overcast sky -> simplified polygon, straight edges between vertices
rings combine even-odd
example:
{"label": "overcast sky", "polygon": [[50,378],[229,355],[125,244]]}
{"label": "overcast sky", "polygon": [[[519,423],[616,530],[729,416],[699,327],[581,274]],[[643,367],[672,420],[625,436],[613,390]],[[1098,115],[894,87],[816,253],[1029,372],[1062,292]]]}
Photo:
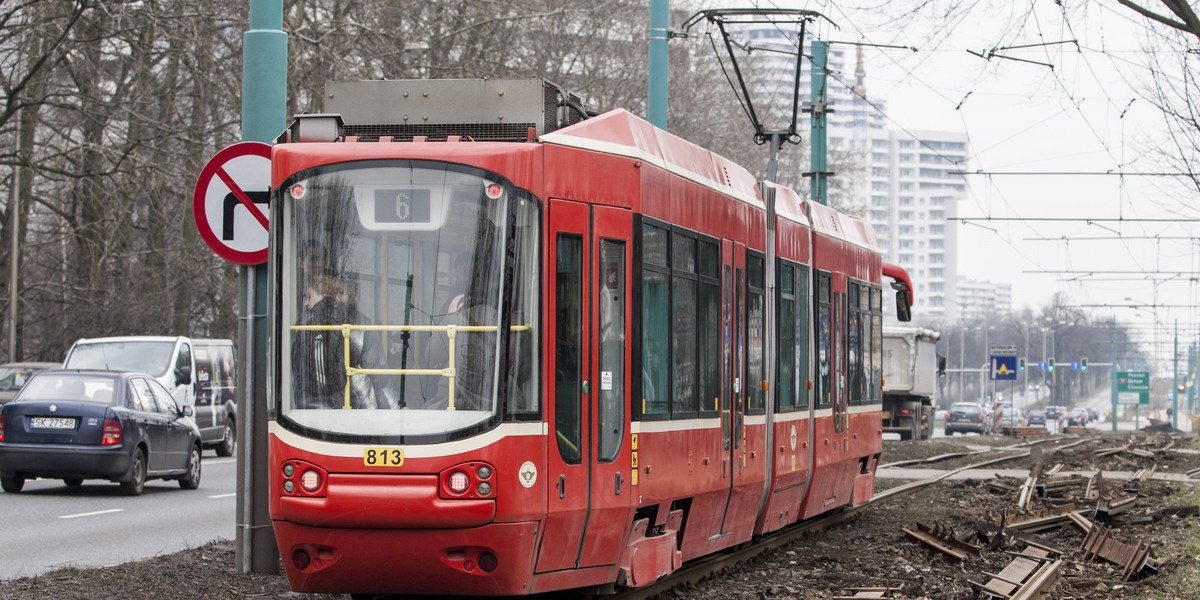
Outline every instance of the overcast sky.
{"label": "overcast sky", "polygon": [[[1145,39],[1155,33],[1144,19],[1115,4],[1088,3],[1088,14],[1065,17],[1053,2],[1034,2],[1035,12],[1012,21],[1014,15],[983,2],[987,10],[976,9],[957,21],[952,35],[936,47],[928,46],[916,26],[889,36],[877,30],[861,30],[829,3],[779,6],[823,10],[840,23],[841,30],[820,32],[825,39],[915,45],[920,51],[869,49],[865,52],[868,94],[886,97],[891,128],[963,131],[969,135],[972,155],[968,169],[996,174],[969,176],[970,196],[959,208],[959,217],[978,217],[959,227],[959,273],[976,279],[1012,282],[1015,308],[1043,306],[1056,291],[1066,291],[1074,302],[1102,318],[1171,324],[1178,318],[1181,328],[1197,327],[1194,308],[1175,310],[1162,305],[1197,305],[1197,243],[1193,240],[1138,240],[1139,236],[1192,236],[1197,223],[1084,221],[1090,219],[1179,218],[1181,205],[1196,205],[1196,193],[1167,178],[1100,175],[1001,175],[1006,172],[1161,172],[1167,169],[1150,151],[1168,146],[1161,114],[1135,91],[1144,79]],[[1153,282],[1150,275],[1084,274],[1089,271],[1188,271],[1172,282]],[[989,60],[972,54],[967,49],[987,56],[994,48],[1045,43],[1037,48],[998,50]],[[1147,308],[1090,308],[1091,304],[1138,304]],[[1033,221],[1042,218],[1079,219],[1061,222]],[[1046,64],[1000,58],[998,54]],[[1051,242],[1032,238],[1061,238]]]}

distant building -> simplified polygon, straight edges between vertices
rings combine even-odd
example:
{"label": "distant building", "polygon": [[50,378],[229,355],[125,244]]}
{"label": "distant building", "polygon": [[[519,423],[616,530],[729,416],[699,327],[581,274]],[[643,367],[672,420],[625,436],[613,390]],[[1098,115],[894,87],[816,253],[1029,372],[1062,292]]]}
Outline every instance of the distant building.
{"label": "distant building", "polygon": [[[959,317],[957,281],[957,206],[967,195],[966,178],[953,173],[967,169],[968,141],[965,132],[905,131],[887,127],[885,100],[869,96],[861,47],[844,44],[830,44],[827,57],[826,101],[834,111],[827,115],[827,140],[830,153],[862,168],[856,173],[844,176],[839,190],[830,189],[830,204],[848,208],[871,224],[888,261],[906,268],[914,282],[916,299],[915,314],[920,318]],[[748,30],[748,47],[771,51],[756,52],[748,70],[761,84],[750,92],[764,115],[789,108],[794,88],[796,34],[772,25]],[[799,95],[805,101],[811,94],[812,63],[809,59],[801,62]],[[780,157],[781,181],[788,182],[783,170],[808,171],[807,165],[788,164]],[[805,55],[811,55],[810,40],[805,40]],[[854,66],[852,79],[847,76],[851,59]],[[802,127],[800,134],[807,139],[809,132]]]}
{"label": "distant building", "polygon": [[964,177],[951,173],[963,169],[967,156],[967,140],[964,133],[886,130],[872,134],[870,141],[870,187],[867,198],[867,220],[874,228],[887,260],[903,267],[908,271],[916,288],[916,314],[921,317],[957,316],[957,246],[957,204],[967,195]]}
{"label": "distant building", "polygon": [[1012,306],[1012,297],[1011,284],[978,281],[960,277],[957,282],[959,314],[958,318],[963,321],[980,320],[986,320],[1011,312]]}

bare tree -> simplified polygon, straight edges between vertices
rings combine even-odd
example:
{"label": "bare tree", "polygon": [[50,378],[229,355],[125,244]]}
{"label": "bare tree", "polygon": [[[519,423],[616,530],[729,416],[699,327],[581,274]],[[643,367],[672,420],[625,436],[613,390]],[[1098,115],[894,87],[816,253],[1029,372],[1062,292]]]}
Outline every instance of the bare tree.
{"label": "bare tree", "polygon": [[1141,15],[1159,23],[1186,33],[1200,39],[1200,20],[1191,6],[1186,2],[1179,0],[1159,0],[1159,2],[1171,16],[1145,7],[1138,3],[1127,0],[1118,0],[1119,4],[1126,7]]}
{"label": "bare tree", "polygon": [[204,160],[222,145],[235,141],[240,53],[236,3],[177,0],[157,2],[40,2],[37,6],[53,14],[73,16],[70,29],[53,41],[56,55],[23,90],[30,103],[38,90],[38,110],[21,114],[30,130],[21,158],[28,166],[26,206],[30,213],[22,247],[21,295],[25,309],[19,334],[24,356],[58,360],[76,337],[122,333],[231,335],[234,330],[236,283],[231,269],[218,262],[199,240],[191,215],[191,185]]}
{"label": "bare tree", "polygon": [[[192,211],[192,186],[204,162],[219,149],[239,139],[241,48],[247,5],[241,0],[17,0],[0,6],[0,173],[9,179],[5,210],[12,206],[14,166],[21,165],[20,328],[3,334],[19,339],[17,358],[59,359],[77,337],[122,334],[176,334],[232,336],[236,329],[236,269],[216,256],[197,238]],[[587,4],[531,0],[296,0],[286,3],[283,27],[289,36],[288,110],[292,113],[321,111],[323,84],[329,80],[396,78],[544,77],[573,90],[597,109],[624,107],[639,115],[645,112],[648,12],[643,0],[601,0]],[[754,145],[748,126],[708,48],[676,39],[671,46],[672,131],[702,146],[738,160],[761,177],[767,149]],[[11,228],[6,217],[0,237],[0,290],[6,291]],[[18,107],[21,145],[16,149]]]}

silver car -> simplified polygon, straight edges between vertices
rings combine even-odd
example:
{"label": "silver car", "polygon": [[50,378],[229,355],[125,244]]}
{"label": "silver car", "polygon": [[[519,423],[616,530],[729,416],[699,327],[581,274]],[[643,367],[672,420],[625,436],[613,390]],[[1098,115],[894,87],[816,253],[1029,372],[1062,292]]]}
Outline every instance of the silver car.
{"label": "silver car", "polygon": [[47,362],[17,362],[0,365],[0,406],[12,400],[28,379],[36,372],[47,369],[61,368],[61,363]]}
{"label": "silver car", "polygon": [[946,419],[944,432],[948,436],[958,433],[974,432],[981,434],[989,434],[992,430],[992,420],[982,406],[972,403],[957,403],[950,406]]}

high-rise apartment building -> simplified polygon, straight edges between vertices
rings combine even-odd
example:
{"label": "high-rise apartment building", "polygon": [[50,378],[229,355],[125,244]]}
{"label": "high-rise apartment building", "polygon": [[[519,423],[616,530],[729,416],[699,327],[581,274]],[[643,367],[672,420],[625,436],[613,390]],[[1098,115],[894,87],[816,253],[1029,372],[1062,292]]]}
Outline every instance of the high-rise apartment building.
{"label": "high-rise apartment building", "polygon": [[[907,269],[916,288],[915,314],[922,318],[957,317],[957,223],[952,220],[967,192],[965,177],[953,173],[967,169],[967,136],[962,132],[908,131],[887,127],[884,100],[869,96],[861,48],[845,44],[833,44],[828,47],[825,100],[834,112],[827,114],[827,137],[829,150],[846,162],[842,165],[858,167],[848,183],[829,193],[831,204],[850,208],[872,225],[887,260]],[[747,32],[746,48],[771,50],[754,53],[749,71],[760,79],[758,91],[750,91],[761,105],[775,111],[788,106],[794,92],[795,34],[776,27],[764,26]],[[806,101],[811,95],[812,62],[804,59],[801,64],[799,96]],[[807,118],[801,125],[800,133],[807,138]],[[812,56],[806,39],[805,55]]]}
{"label": "high-rise apartment building", "polygon": [[1009,313],[1012,308],[1012,301],[1011,284],[980,281],[960,277],[957,283],[958,295],[959,319],[965,321],[986,320]]}
{"label": "high-rise apartment building", "polygon": [[956,316],[957,249],[957,204],[967,194],[964,177],[953,173],[962,169],[967,157],[967,142],[965,134],[946,132],[885,130],[870,137],[870,186],[867,199],[867,220],[873,227],[888,260],[905,268],[913,279],[917,301],[915,314],[925,317]]}

